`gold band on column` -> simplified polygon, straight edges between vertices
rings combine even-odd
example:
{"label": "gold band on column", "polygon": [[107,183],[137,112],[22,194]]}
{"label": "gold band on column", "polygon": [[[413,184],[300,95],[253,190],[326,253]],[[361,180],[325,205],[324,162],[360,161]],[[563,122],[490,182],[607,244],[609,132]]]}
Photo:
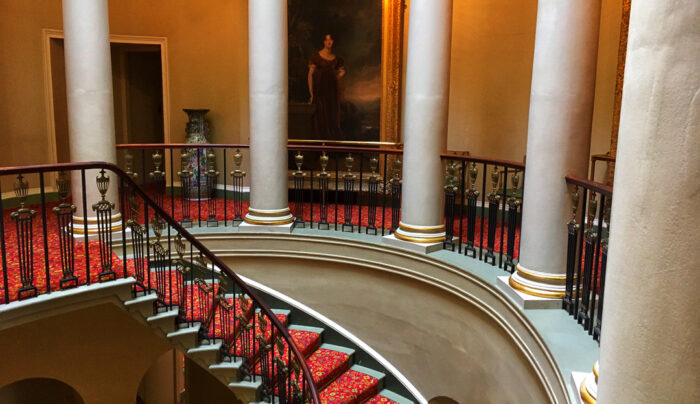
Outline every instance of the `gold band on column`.
{"label": "gold band on column", "polygon": [[517,264],[515,273],[509,277],[509,285],[514,289],[525,294],[538,297],[554,299],[560,299],[564,297],[566,293],[562,289],[566,281],[566,275],[540,273],[526,269],[519,264]]}
{"label": "gold band on column", "polygon": [[584,379],[581,385],[579,390],[581,399],[582,399],[583,403],[588,404],[594,404],[596,403],[596,399],[592,396],[590,394],[586,386],[586,380],[588,379]]}
{"label": "gold band on column", "polygon": [[411,242],[420,243],[436,243],[445,241],[446,237],[445,232],[445,225],[425,226],[408,225],[402,222],[399,222],[399,228],[394,232],[394,236],[398,239]]}
{"label": "gold band on column", "polygon": [[[120,212],[118,212],[113,215],[110,218],[109,226],[112,233],[122,231],[122,216]],[[73,216],[73,234],[85,235],[85,218],[83,217]],[[99,230],[97,226],[98,222],[96,217],[88,217],[87,220],[88,227],[87,232],[88,235],[98,234]]]}
{"label": "gold band on column", "polygon": [[290,213],[289,207],[281,209],[273,210],[262,210],[250,208],[244,218],[245,223],[257,225],[284,225],[292,223],[294,221],[294,217]]}

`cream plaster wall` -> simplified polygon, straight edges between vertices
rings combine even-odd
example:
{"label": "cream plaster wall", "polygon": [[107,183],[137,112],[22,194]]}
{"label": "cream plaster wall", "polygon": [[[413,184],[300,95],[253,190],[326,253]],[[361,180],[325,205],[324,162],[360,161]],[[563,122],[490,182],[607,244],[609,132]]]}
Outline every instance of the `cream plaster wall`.
{"label": "cream plaster wall", "polygon": [[[473,154],[521,161],[525,152],[529,99],[537,4],[536,0],[454,0],[448,150],[469,150]],[[110,4],[110,33],[117,34],[167,37],[169,60],[171,141],[181,141],[184,137],[185,115],[180,109],[188,107],[206,107],[212,109],[209,115],[213,129],[212,140],[216,142],[248,142],[248,67],[247,0],[210,0],[198,2],[179,0],[154,0],[146,2],[135,0],[112,0]],[[31,164],[50,161],[47,128],[48,111],[45,101],[45,87],[41,33],[42,28],[62,29],[61,0],[4,0],[0,12],[0,113],[0,120],[3,124],[3,146],[0,155],[0,166]],[[591,154],[608,151],[615,80],[617,47],[621,10],[617,0],[602,0],[601,30]]]}
{"label": "cream plaster wall", "polygon": [[[534,47],[537,0],[456,0],[454,4],[451,73],[450,109],[447,147],[451,150],[468,150],[473,155],[522,161],[526,148],[531,75]],[[595,106],[590,154],[606,153],[609,148],[617,59],[621,6],[618,0],[602,0]]]}
{"label": "cream plaster wall", "polygon": [[[209,118],[213,127],[212,138],[214,142],[247,142],[248,130],[248,81],[247,0],[228,1],[220,0],[197,1],[173,0],[111,0],[109,4],[110,34],[166,37],[168,42],[168,56],[170,87],[170,114],[171,142],[183,141],[186,116],[182,108],[211,108]],[[0,166],[32,164],[50,161],[47,127],[48,111],[46,107],[42,34],[42,29],[62,29],[61,0],[3,0],[0,10],[0,80],[0,121],[3,125],[3,147],[0,153]]]}
{"label": "cream plaster wall", "polygon": [[359,242],[298,235],[232,235],[202,235],[197,238],[238,273],[275,289],[310,307],[340,324],[378,352],[400,371],[427,398],[443,395],[455,398],[459,402],[523,403],[568,402],[563,379],[543,341],[515,305],[493,286],[464,271],[422,255]]}
{"label": "cream plaster wall", "polygon": [[0,356],[3,364],[0,368],[0,386],[28,378],[37,377],[51,378],[62,381],[75,389],[87,404],[133,403],[143,375],[159,356],[171,348],[165,339],[158,336],[149,329],[132,318],[126,310],[110,302],[56,315],[36,321],[26,323],[0,331]]}

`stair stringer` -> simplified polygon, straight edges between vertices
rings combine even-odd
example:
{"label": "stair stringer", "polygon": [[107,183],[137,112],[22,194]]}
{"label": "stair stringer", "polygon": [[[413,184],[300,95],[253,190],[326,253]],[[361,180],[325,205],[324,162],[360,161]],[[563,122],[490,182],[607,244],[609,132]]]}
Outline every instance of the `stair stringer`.
{"label": "stair stringer", "polygon": [[[156,293],[150,293],[125,300],[123,306],[135,319],[161,337],[169,341],[172,347],[185,354],[193,361],[206,370],[215,378],[230,390],[240,400],[244,402],[259,402],[261,398],[261,382],[259,378],[254,382],[244,379],[240,367],[242,363],[241,359],[234,357],[228,358],[221,354],[221,343],[217,341],[199,340],[200,323],[186,324],[176,324],[177,312],[177,307],[167,310],[161,310],[156,313],[154,306],[155,298],[151,297]],[[150,301],[150,316],[147,309]]]}

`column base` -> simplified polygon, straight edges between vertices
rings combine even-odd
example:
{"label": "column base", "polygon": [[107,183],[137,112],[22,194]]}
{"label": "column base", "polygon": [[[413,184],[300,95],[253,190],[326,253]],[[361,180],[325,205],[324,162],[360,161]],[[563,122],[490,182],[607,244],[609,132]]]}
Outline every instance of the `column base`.
{"label": "column base", "polygon": [[282,209],[266,210],[250,208],[244,218],[244,222],[251,225],[272,226],[276,226],[287,225],[294,222],[294,218],[291,214],[288,207]]}
{"label": "column base", "polygon": [[576,398],[576,403],[581,404],[595,404],[597,399],[597,383],[595,375],[592,373],[576,372],[572,372],[572,384],[571,386]]}
{"label": "column base", "polygon": [[401,239],[397,238],[394,234],[391,234],[386,236],[382,237],[382,242],[389,245],[408,250],[420,253],[427,254],[432,252],[441,250],[444,242],[423,243],[408,241]]}
{"label": "column base", "polygon": [[[110,221],[110,227],[113,241],[117,240],[121,241],[122,237],[122,216],[119,211],[111,216]],[[73,238],[77,241],[85,241],[85,217],[73,216]],[[97,219],[96,217],[88,217],[87,222],[87,227],[88,241],[93,241],[99,239]],[[127,226],[124,233],[128,235],[131,233],[131,229]]]}
{"label": "column base", "polygon": [[294,223],[283,224],[277,225],[270,225],[254,224],[243,222],[238,226],[238,232],[241,233],[290,233],[294,227]]}
{"label": "column base", "polygon": [[394,233],[396,239],[419,244],[427,244],[442,243],[446,238],[445,225],[423,226],[425,225],[410,225],[400,221],[398,227]]}
{"label": "column base", "polygon": [[498,276],[498,287],[520,307],[523,309],[562,309],[562,300],[558,298],[544,298],[527,294],[513,288],[509,282],[511,277],[507,276]]}
{"label": "column base", "polygon": [[540,272],[525,268],[519,263],[516,266],[516,271],[510,276],[509,285],[514,289],[524,294],[542,298],[555,299],[561,299],[565,297],[566,279],[566,274],[553,274]]}

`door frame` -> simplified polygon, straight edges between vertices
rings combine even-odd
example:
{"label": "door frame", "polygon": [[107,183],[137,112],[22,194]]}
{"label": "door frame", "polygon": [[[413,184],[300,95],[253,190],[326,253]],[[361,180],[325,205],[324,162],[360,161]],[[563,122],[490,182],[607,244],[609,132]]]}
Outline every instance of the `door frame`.
{"label": "door frame", "polygon": [[[64,33],[62,30],[50,29],[43,29],[42,34],[45,89],[45,100],[47,115],[47,120],[48,152],[47,161],[50,163],[58,163],[55,124],[55,116],[53,92],[53,81],[51,65],[50,43],[51,39],[64,39]],[[160,47],[161,63],[162,85],[163,119],[163,135],[164,143],[170,143],[170,115],[169,82],[167,41],[166,37],[141,36],[129,35],[110,35],[110,43],[134,44],[147,45],[156,45]]]}

